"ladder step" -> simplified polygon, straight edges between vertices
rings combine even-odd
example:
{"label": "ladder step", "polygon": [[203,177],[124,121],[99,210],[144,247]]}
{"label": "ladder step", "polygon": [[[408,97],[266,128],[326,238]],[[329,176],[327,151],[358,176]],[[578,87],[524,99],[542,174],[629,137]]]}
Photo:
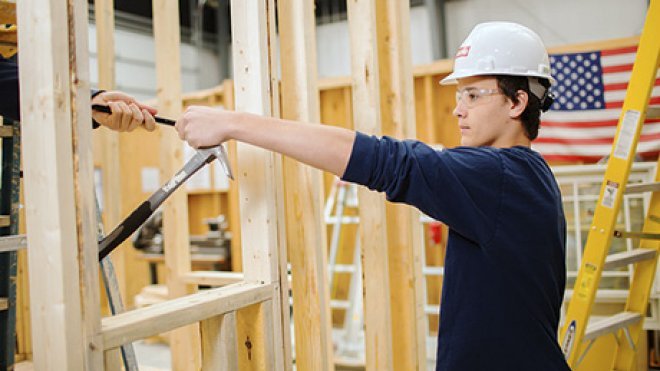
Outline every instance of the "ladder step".
{"label": "ladder step", "polygon": [[444,274],[444,267],[436,266],[427,266],[422,269],[423,276],[424,275],[431,276],[440,276]]}
{"label": "ladder step", "polygon": [[610,317],[609,317],[588,325],[583,338],[583,341],[593,340],[603,335],[615,332],[630,325],[634,324],[642,320],[643,316],[639,313],[633,312],[622,312]]}
{"label": "ladder step", "polygon": [[3,311],[8,309],[8,299],[6,298],[0,298],[0,311]]}
{"label": "ladder step", "polygon": [[13,126],[7,125],[4,125],[0,126],[0,137],[3,138],[8,138],[13,136]]}
{"label": "ladder step", "polygon": [[626,186],[625,194],[629,194],[649,192],[660,191],[660,182],[651,182],[649,183],[636,183],[630,184]]}
{"label": "ladder step", "polygon": [[438,305],[432,305],[428,304],[424,306],[425,309],[425,313],[428,315],[438,315],[440,310],[440,306]]}
{"label": "ladder step", "polygon": [[23,248],[27,248],[27,239],[26,235],[13,235],[9,236],[4,236],[0,237],[0,252],[5,252],[16,251]]}
{"label": "ladder step", "polygon": [[326,225],[327,224],[335,224],[339,222],[341,224],[358,224],[359,222],[359,216],[344,216],[340,217],[334,216],[329,216],[325,218]]}
{"label": "ladder step", "polygon": [[648,107],[646,114],[646,118],[649,119],[659,119],[660,117],[660,107]]}
{"label": "ladder step", "polygon": [[613,236],[616,238],[634,238],[648,240],[659,240],[660,238],[660,234],[658,233],[647,233],[641,232],[623,231],[615,230]]}
{"label": "ladder step", "polygon": [[349,301],[345,300],[331,300],[330,307],[334,309],[349,309],[350,305]]}
{"label": "ladder step", "polygon": [[603,267],[604,270],[608,270],[642,261],[654,259],[656,256],[656,249],[651,249],[644,248],[642,249],[636,249],[619,253],[613,254],[606,257],[605,263]]}
{"label": "ladder step", "polygon": [[0,215],[0,227],[6,227],[10,225],[10,217],[7,215]]}
{"label": "ladder step", "polygon": [[336,265],[330,267],[330,271],[331,270],[336,273],[353,273],[356,271],[356,267],[352,265],[342,264],[334,264]]}

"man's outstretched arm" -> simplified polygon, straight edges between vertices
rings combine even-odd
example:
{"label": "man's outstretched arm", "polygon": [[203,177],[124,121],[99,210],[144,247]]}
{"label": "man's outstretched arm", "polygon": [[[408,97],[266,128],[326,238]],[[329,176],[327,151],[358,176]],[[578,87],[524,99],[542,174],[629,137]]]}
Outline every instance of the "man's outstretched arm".
{"label": "man's outstretched arm", "polygon": [[189,107],[177,122],[176,127],[181,139],[185,140],[192,146],[196,148],[213,146],[228,140],[233,139],[277,152],[299,161],[341,177],[345,171],[351,154],[356,132],[341,128],[323,125],[302,123],[269,117],[265,117],[246,113],[226,111],[207,107]]}

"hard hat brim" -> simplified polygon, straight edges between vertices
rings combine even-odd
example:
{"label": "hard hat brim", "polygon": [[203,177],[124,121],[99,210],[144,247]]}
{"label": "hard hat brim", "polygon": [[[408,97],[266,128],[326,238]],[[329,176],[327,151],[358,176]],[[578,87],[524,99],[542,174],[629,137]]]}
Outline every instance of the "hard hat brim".
{"label": "hard hat brim", "polygon": [[507,76],[516,76],[535,77],[544,79],[548,79],[553,86],[557,81],[550,75],[543,74],[539,73],[529,72],[522,72],[518,73],[509,71],[463,71],[459,73],[453,72],[444,78],[440,81],[440,85],[452,85],[457,84],[459,79],[470,77],[483,76],[492,76],[496,75]]}

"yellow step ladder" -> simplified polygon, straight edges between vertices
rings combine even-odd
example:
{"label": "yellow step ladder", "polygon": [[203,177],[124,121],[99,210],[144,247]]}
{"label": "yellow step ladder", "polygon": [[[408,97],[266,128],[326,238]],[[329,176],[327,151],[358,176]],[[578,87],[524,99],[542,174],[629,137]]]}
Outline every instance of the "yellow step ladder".
{"label": "yellow step ladder", "polygon": [[[612,355],[611,370],[628,370],[632,368],[648,304],[650,292],[656,273],[657,251],[660,246],[660,174],[656,169],[655,183],[626,186],[645,117],[660,116],[657,109],[647,109],[657,72],[660,53],[660,0],[651,0],[618,125],[616,134],[584,252],[581,266],[560,335],[560,345],[570,366],[576,369],[598,337],[612,334],[616,339],[616,348]],[[634,263],[635,269],[624,311],[603,320],[588,322],[603,270],[629,265]],[[642,232],[616,231],[615,226],[624,193],[653,192]],[[608,251],[613,237],[642,239],[638,249],[608,256]]]}

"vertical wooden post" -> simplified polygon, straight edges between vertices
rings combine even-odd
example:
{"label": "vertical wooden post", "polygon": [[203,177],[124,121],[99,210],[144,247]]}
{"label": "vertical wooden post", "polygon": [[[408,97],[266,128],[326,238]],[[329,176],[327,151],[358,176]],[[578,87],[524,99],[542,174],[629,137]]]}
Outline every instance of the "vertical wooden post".
{"label": "vertical wooden post", "polygon": [[35,369],[80,370],[96,370],[102,368],[102,345],[98,336],[100,332],[99,293],[95,207],[93,196],[93,176],[89,95],[87,2],[81,0],[66,2],[47,0],[25,0],[18,3],[19,43],[21,51],[20,68],[23,161],[29,250],[30,276],[33,330],[34,362]]}
{"label": "vertical wooden post", "polygon": [[213,371],[233,371],[238,369],[236,334],[236,313],[232,312],[224,315],[210,318],[200,322],[200,331],[202,339],[202,370]]}
{"label": "vertical wooden post", "polygon": [[[111,130],[96,130],[94,138],[95,144],[99,147],[101,155],[100,161],[102,172],[104,211],[104,230],[110,230],[121,222],[121,190],[119,156],[119,133]],[[114,90],[115,80],[115,73],[114,62],[115,58],[114,47],[114,0],[94,0],[94,6],[96,29],[98,72],[98,81],[99,89],[106,90]],[[126,277],[124,248],[119,248],[111,257],[115,271],[122,297],[126,295],[125,285]],[[112,370],[121,369],[121,354],[118,348],[105,352],[105,370]],[[104,291],[100,291],[102,297]]]}
{"label": "vertical wooden post", "polygon": [[[286,253],[281,240],[284,236],[283,226],[281,156],[238,142],[238,178],[240,187],[241,229],[243,249],[243,269],[245,280],[272,283],[278,283],[272,301],[261,303],[251,310],[245,309],[237,312],[239,360],[240,369],[291,369],[288,317],[288,283],[286,279]],[[276,66],[274,59],[274,0],[232,0],[231,9],[236,110],[270,116],[276,115],[278,108],[278,89],[273,72]],[[275,358],[267,358],[270,353]]]}
{"label": "vertical wooden post", "polygon": [[[104,208],[103,212],[105,231],[110,230],[121,222],[121,176],[119,156],[119,133],[112,130],[96,130],[94,134],[96,140],[94,144],[100,147],[102,171]],[[115,89],[114,15],[114,0],[95,0],[94,5],[96,28],[98,71],[98,89],[107,90]],[[118,285],[121,290],[122,296],[126,296],[126,273],[124,261],[125,257],[124,248],[117,249],[111,256],[114,268],[117,273]]]}
{"label": "vertical wooden post", "polygon": [[[163,0],[153,0],[153,11],[154,33],[156,48],[156,59],[158,102],[159,111],[163,116],[178,117],[182,112],[181,87],[180,51],[179,15],[178,2]],[[168,294],[171,299],[192,293],[193,288],[182,281],[181,277],[191,269],[188,227],[187,195],[183,191],[173,193],[165,204],[163,215],[163,233]],[[199,325],[195,324],[178,329],[171,332],[170,342],[173,370],[182,370],[199,369],[201,354],[200,355]],[[162,179],[169,179],[183,164],[183,146],[175,131],[165,128],[161,130],[161,145]]]}
{"label": "vertical wooden post", "polygon": [[[392,331],[393,363],[395,370],[426,370],[426,324],[424,308],[424,297],[421,253],[423,245],[418,211],[407,205],[388,203],[386,207]],[[412,67],[410,46],[409,3],[405,1],[395,0],[376,1],[376,18],[377,22],[381,120],[383,134],[401,139],[416,138]]]}
{"label": "vertical wooden post", "polygon": [[[284,158],[284,166],[286,186],[288,251],[291,260],[293,292],[293,310],[296,351],[296,366],[303,370],[329,370],[333,368],[333,360],[327,265],[327,252],[326,229],[322,216],[323,194],[323,179],[320,171],[292,160]],[[320,121],[319,95],[316,78],[316,62],[314,2],[310,0],[280,0],[278,6],[280,38],[280,52],[282,63],[282,102],[283,118],[316,123]]]}
{"label": "vertical wooden post", "polygon": [[[231,233],[231,270],[237,272],[242,270],[242,259],[240,221],[239,189],[238,178],[235,181],[230,183],[228,197],[229,230]],[[230,110],[235,110],[234,89],[234,85],[233,80],[224,80],[222,85],[223,97],[223,108]],[[231,141],[226,143],[229,158],[232,169],[238,169],[237,152],[237,146],[235,141]]]}
{"label": "vertical wooden post", "polygon": [[[358,192],[360,225],[360,236],[363,270],[366,355],[366,370],[393,370],[391,318],[387,248],[385,205],[384,197],[361,186]],[[348,15],[351,45],[352,85],[354,124],[355,129],[368,134],[381,134],[381,123],[378,56],[377,51],[376,0],[350,0],[348,4]]]}

